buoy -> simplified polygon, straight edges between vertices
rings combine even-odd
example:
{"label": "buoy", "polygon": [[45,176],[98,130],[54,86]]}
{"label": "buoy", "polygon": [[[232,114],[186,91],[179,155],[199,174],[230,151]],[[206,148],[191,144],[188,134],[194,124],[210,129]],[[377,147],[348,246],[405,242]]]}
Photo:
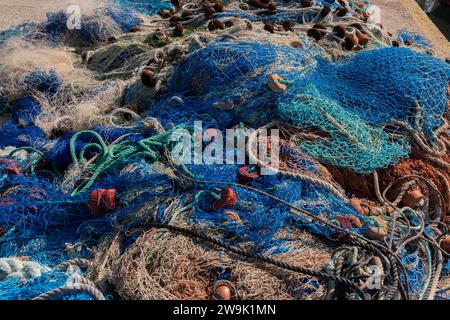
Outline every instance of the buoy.
{"label": "buoy", "polygon": [[223,30],[225,29],[225,25],[222,21],[215,19],[211,21],[210,21],[208,25],[208,29],[211,31],[213,31],[217,29]]}
{"label": "buoy", "polygon": [[246,3],[240,3],[239,6],[240,9],[243,10],[249,10],[249,5]]}
{"label": "buoy", "polygon": [[102,215],[115,208],[115,203],[116,189],[97,189],[92,191],[89,197],[88,204],[90,208],[92,213],[97,216]]}
{"label": "buoy", "polygon": [[422,207],[424,204],[424,196],[420,189],[413,189],[415,190],[408,191],[405,195],[402,200],[402,204],[407,207],[409,207],[413,209],[418,207]]}
{"label": "buoy", "polygon": [[367,35],[363,33],[358,33],[360,34],[357,34],[358,41],[360,45],[366,45],[369,41],[369,39]]}
{"label": "buoy", "polygon": [[171,14],[168,10],[163,9],[159,9],[161,10],[157,13],[162,17],[165,18],[170,18],[172,16],[172,12]]}
{"label": "buoy", "polygon": [[236,220],[236,221],[240,221],[241,219],[240,217],[235,211],[231,210],[224,210],[222,213],[228,217],[228,218]]}
{"label": "buoy", "polygon": [[174,29],[173,34],[174,36],[179,37],[183,36],[184,32],[184,28],[182,24],[177,24]]}
{"label": "buoy", "polygon": [[19,167],[18,167],[16,162],[12,159],[4,158],[0,158],[0,168],[4,170],[7,174],[14,174],[21,175],[21,173]]}
{"label": "buoy", "polygon": [[293,31],[293,26],[295,25],[294,21],[289,19],[290,20],[286,20],[282,22],[283,29],[286,31]]}
{"label": "buoy", "polygon": [[320,30],[313,28],[307,31],[307,36],[313,38],[317,41],[321,39],[322,37],[323,32],[320,31]]}
{"label": "buoy", "polygon": [[217,1],[214,5],[214,8],[216,12],[224,12],[224,6],[222,2],[221,1]]}
{"label": "buoy", "polygon": [[233,286],[226,281],[218,281],[215,286],[214,289],[213,299],[216,300],[231,300],[234,296],[235,294]]}
{"label": "buoy", "polygon": [[325,5],[322,9],[319,14],[321,18],[324,18],[331,12],[331,8],[330,7]]}
{"label": "buoy", "polygon": [[261,9],[263,8],[263,5],[261,1],[259,0],[249,0],[248,4],[254,7]]}
{"label": "buoy", "polygon": [[450,235],[446,235],[442,241],[440,243],[440,247],[445,251],[448,253],[450,253]]}
{"label": "buoy", "polygon": [[346,15],[348,12],[348,8],[346,7],[341,7],[336,10],[336,14],[338,17],[342,17]]}
{"label": "buoy", "polygon": [[215,9],[211,6],[206,7],[204,9],[205,17],[209,17],[215,14],[216,13]]}
{"label": "buoy", "polygon": [[275,74],[270,74],[268,78],[268,86],[271,90],[275,92],[280,93],[286,90],[287,88],[286,84],[283,84],[282,82],[283,80],[279,75]]}
{"label": "buoy", "polygon": [[347,50],[351,50],[356,46],[359,44],[358,39],[356,36],[352,35],[349,35],[344,38],[344,48]]}
{"label": "buoy", "polygon": [[365,236],[373,240],[380,240],[387,236],[388,228],[386,223],[381,217],[375,216],[370,216],[372,217],[367,217],[368,220],[366,221],[365,228],[366,228],[365,232]]}
{"label": "buoy", "polygon": [[274,2],[270,2],[267,6],[267,10],[268,9],[270,13],[274,13],[277,9],[277,7],[275,3]]}
{"label": "buoy", "polygon": [[272,23],[269,22],[265,23],[264,28],[264,30],[265,30],[271,33],[274,33],[274,25]]}
{"label": "buoy", "polygon": [[320,23],[313,25],[313,29],[318,29],[318,30],[320,33],[321,37],[325,36],[326,34],[325,30],[327,30],[327,28],[324,24]]}
{"label": "buoy", "polygon": [[141,74],[141,81],[144,86],[150,87],[154,87],[156,83],[156,81],[154,73],[151,69],[144,69]]}
{"label": "buoy", "polygon": [[255,179],[259,177],[259,173],[257,172],[250,172],[251,170],[252,169],[248,166],[243,166],[238,169],[238,178],[239,182],[244,184],[247,183],[251,182]]}
{"label": "buoy", "polygon": [[362,25],[359,23],[353,23],[349,26],[356,28],[354,29],[357,29],[361,31],[363,30]]}
{"label": "buoy", "polygon": [[301,7],[305,8],[307,7],[311,7],[312,5],[312,1],[310,0],[301,0],[300,5],[301,3]]}
{"label": "buoy", "polygon": [[343,38],[345,37],[346,33],[346,26],[341,24],[340,25],[336,25],[333,29],[333,31],[338,37]]}
{"label": "buoy", "polygon": [[229,188],[224,188],[220,193],[220,199],[218,200],[214,200],[212,204],[213,210],[217,210],[223,208],[231,209],[235,208],[236,205],[238,201],[237,195],[233,189]]}

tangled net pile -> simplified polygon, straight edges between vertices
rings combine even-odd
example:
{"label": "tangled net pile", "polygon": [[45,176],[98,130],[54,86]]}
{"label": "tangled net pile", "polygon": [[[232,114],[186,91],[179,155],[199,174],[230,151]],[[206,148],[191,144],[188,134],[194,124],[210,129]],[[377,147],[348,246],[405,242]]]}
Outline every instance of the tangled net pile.
{"label": "tangled net pile", "polygon": [[[82,16],[80,28],[68,29],[66,12],[49,13],[46,22],[24,24],[0,33],[0,265],[0,299],[349,299],[354,300],[449,299],[450,152],[449,127],[450,65],[436,57],[433,49],[423,37],[403,31],[393,35],[370,21],[367,2],[322,0],[278,1],[261,0],[209,2],[115,0]],[[246,139],[246,149],[214,149],[219,159],[242,157],[243,164],[204,161],[179,164],[172,156],[180,141],[174,138],[180,129],[190,134],[188,149],[201,159],[200,149],[213,148],[228,128]],[[266,128],[271,133],[263,150],[257,140]],[[279,167],[267,160],[267,153],[279,151]],[[206,131],[198,135],[199,120]]]}

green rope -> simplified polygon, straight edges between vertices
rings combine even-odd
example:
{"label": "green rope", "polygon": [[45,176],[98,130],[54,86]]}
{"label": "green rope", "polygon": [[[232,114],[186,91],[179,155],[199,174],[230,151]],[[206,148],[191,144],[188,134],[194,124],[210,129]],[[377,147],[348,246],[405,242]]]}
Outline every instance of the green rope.
{"label": "green rope", "polygon": [[[93,131],[85,130],[77,133],[70,139],[70,151],[73,163],[77,165],[83,166],[88,170],[93,172],[89,179],[82,182],[78,187],[74,189],[71,195],[75,196],[89,189],[100,176],[115,167],[126,162],[131,158],[141,157],[146,159],[151,163],[157,162],[160,158],[157,150],[168,148],[171,142],[170,138],[172,131],[165,132],[142,140],[136,144],[129,141],[125,141],[109,145],[107,145],[99,134]],[[77,156],[76,149],[76,142],[82,134],[87,135],[91,135],[98,141],[84,145]],[[94,163],[88,163],[84,157],[87,150],[93,148],[97,149],[99,155]]]}

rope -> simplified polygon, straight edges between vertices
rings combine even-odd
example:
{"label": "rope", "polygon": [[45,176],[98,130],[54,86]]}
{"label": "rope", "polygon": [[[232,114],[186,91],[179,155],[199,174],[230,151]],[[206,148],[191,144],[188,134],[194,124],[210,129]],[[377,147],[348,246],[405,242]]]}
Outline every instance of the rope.
{"label": "rope", "polygon": [[72,284],[69,284],[52,290],[42,294],[32,299],[33,300],[48,300],[57,299],[64,295],[71,294],[82,293],[86,293],[96,300],[105,300],[104,296],[97,288],[90,284],[82,283],[76,283]]}

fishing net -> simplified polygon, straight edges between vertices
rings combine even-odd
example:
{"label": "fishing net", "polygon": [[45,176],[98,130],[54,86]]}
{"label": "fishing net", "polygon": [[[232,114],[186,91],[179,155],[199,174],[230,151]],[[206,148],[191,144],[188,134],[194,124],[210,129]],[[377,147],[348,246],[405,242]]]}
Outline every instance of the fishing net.
{"label": "fishing net", "polygon": [[[67,12],[48,13],[46,22],[27,23],[0,33],[0,181],[0,299],[331,299],[448,299],[448,221],[450,206],[448,117],[450,69],[422,37],[402,30],[393,35],[369,21],[368,2],[317,0],[306,6],[304,1],[280,1],[275,4],[229,1],[223,3],[116,0],[83,13],[80,29],[67,28]],[[181,142],[186,143],[189,161],[180,164],[175,157]],[[231,128],[238,145],[221,148]],[[278,153],[278,162],[268,156]]]}

